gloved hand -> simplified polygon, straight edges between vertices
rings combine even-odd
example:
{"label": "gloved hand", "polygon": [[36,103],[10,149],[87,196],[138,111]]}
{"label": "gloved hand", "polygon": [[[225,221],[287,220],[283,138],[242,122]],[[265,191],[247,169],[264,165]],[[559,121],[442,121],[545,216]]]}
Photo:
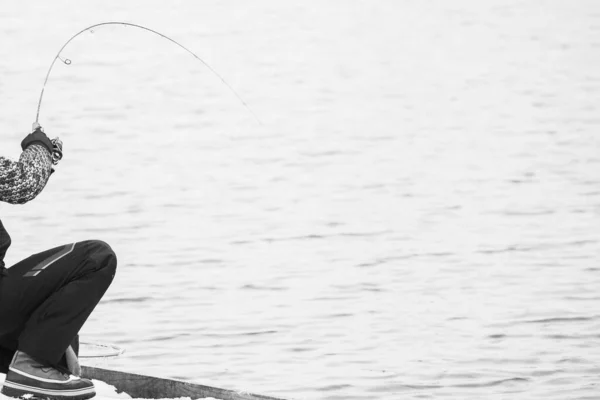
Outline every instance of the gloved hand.
{"label": "gloved hand", "polygon": [[25,150],[30,144],[36,143],[44,145],[52,155],[52,163],[56,166],[63,156],[63,144],[61,140],[57,137],[51,140],[49,139],[43,131],[43,128],[36,122],[32,126],[33,132],[24,138],[21,144],[22,149]]}
{"label": "gloved hand", "polygon": [[48,150],[51,154],[53,151],[53,144],[43,131],[39,124],[34,124],[34,128],[33,132],[26,136],[21,143],[22,150],[24,150],[29,146],[35,143],[44,145]]}

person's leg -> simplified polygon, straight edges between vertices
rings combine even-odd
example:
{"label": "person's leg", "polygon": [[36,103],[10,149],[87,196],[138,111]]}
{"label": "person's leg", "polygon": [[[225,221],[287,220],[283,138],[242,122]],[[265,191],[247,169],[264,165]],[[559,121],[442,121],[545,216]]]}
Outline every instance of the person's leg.
{"label": "person's leg", "polygon": [[59,247],[34,255],[16,264],[8,270],[8,276],[3,278],[0,299],[0,318],[3,322],[0,332],[0,345],[10,348],[18,345],[18,349],[48,364],[57,364],[67,348],[87,319],[111,283],[116,269],[116,257],[108,245],[100,241],[86,241]]}
{"label": "person's leg", "polygon": [[[51,367],[57,367],[70,343],[75,339],[77,334],[111,283],[116,269],[116,257],[108,245],[99,241],[86,241],[49,250],[32,256],[11,267],[0,282],[0,346],[9,349],[18,350],[12,361],[3,391],[27,375],[43,378],[52,375],[52,380],[56,381],[58,371]],[[55,381],[51,391],[60,390],[60,385]],[[88,395],[75,392],[75,399],[79,395]],[[36,386],[34,382],[29,385]]]}
{"label": "person's leg", "polygon": [[116,268],[116,258],[109,246],[102,242],[90,241],[73,245],[73,251],[46,268],[36,267],[23,275],[22,282],[38,280],[35,284],[25,283],[30,291],[38,287],[44,292],[52,282],[58,282],[60,286],[48,296],[42,304],[35,309],[28,319],[19,337],[19,349],[44,362],[51,364],[57,364],[67,348],[77,334],[112,282]]}

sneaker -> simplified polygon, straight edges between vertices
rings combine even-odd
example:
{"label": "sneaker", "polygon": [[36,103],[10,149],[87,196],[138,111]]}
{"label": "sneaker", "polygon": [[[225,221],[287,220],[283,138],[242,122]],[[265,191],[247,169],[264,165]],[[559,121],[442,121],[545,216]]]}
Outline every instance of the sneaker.
{"label": "sneaker", "polygon": [[17,351],[10,365],[1,393],[10,397],[30,399],[33,398],[41,398],[51,400],[85,400],[94,397],[96,393],[93,384],[90,380],[81,378],[40,363],[22,351]]}

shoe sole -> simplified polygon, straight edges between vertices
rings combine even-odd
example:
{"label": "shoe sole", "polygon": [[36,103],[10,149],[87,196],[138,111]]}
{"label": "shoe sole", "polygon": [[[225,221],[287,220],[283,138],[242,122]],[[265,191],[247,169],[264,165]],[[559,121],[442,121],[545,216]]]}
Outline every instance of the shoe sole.
{"label": "shoe sole", "polygon": [[30,400],[86,400],[92,398],[96,395],[95,389],[92,387],[77,389],[60,390],[44,389],[29,386],[5,381],[1,391],[5,396]]}

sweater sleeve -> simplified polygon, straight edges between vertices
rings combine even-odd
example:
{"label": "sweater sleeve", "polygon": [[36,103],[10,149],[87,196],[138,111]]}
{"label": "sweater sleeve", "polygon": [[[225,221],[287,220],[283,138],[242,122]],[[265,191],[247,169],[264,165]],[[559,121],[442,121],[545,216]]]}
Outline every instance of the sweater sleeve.
{"label": "sweater sleeve", "polygon": [[42,190],[45,186],[52,172],[52,158],[50,153],[42,144],[32,144],[23,151],[20,157],[19,161],[13,161],[0,156],[0,201],[7,202],[13,204],[23,204],[35,198]]}

